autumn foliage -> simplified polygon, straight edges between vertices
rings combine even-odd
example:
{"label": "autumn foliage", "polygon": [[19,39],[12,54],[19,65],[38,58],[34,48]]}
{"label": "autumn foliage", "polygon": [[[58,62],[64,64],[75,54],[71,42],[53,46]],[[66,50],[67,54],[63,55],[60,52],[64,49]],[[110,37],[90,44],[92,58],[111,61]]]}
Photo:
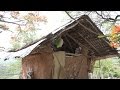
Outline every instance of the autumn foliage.
{"label": "autumn foliage", "polygon": [[[41,23],[47,23],[47,17],[45,15],[41,15],[43,14],[39,11],[25,11],[27,12],[19,11],[1,11],[0,14],[0,28],[2,31],[3,32],[9,32],[9,30],[12,34],[10,38],[10,42],[12,45],[14,49],[15,47],[18,48],[22,47],[22,45],[26,45],[32,42],[37,39],[38,39],[36,35],[37,30],[39,30],[39,28],[37,27],[39,27]],[[12,26],[12,30],[11,28]]]}
{"label": "autumn foliage", "polygon": [[119,42],[120,38],[120,35],[119,37],[120,31],[120,25],[114,25],[113,27],[112,25],[110,36],[110,42],[111,40],[110,45],[111,47],[115,48],[119,47],[120,40]]}
{"label": "autumn foliage", "polygon": [[112,42],[110,44],[111,47],[117,48],[119,45],[118,43]]}
{"label": "autumn foliage", "polygon": [[112,26],[112,34],[116,34],[120,32],[120,25],[116,25]]}

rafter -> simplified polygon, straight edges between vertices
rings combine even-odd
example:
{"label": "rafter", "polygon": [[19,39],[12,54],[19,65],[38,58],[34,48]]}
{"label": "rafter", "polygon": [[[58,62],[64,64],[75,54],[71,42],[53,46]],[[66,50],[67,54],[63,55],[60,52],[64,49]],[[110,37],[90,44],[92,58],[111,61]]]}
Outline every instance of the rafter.
{"label": "rafter", "polygon": [[84,39],[95,51],[100,54],[100,53],[91,43],[78,32],[79,36],[83,38],[81,39]]}
{"label": "rafter", "polygon": [[88,49],[88,48],[76,40],[70,35],[69,34],[65,34],[70,38],[74,41],[74,42],[80,46],[81,46]]}

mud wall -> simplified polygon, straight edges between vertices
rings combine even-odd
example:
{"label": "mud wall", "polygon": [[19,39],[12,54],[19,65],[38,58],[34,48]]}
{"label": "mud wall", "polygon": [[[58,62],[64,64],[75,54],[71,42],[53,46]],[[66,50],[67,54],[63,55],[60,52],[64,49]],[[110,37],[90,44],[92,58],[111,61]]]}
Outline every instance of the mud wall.
{"label": "mud wall", "polygon": [[[54,63],[53,59],[54,61],[52,49],[48,47],[46,47],[40,50],[36,49],[37,50],[34,50],[38,52],[33,52],[29,55],[24,58],[23,57],[22,64],[22,77],[23,79],[27,79],[30,75],[31,79],[52,79],[54,67],[55,67]],[[63,71],[61,72],[62,74],[63,79],[88,79],[88,60],[86,56],[85,57],[85,53],[84,55],[77,56],[73,56],[67,57],[66,55],[65,64]]]}
{"label": "mud wall", "polygon": [[79,56],[77,57],[66,57],[66,63],[65,68],[66,78],[69,79],[87,79],[88,77],[88,72],[87,59],[85,56]]}
{"label": "mud wall", "polygon": [[23,57],[22,64],[22,77],[23,79],[27,79],[28,74],[31,73],[32,73],[31,78],[34,79],[48,79],[52,78],[52,72],[54,71],[52,71],[54,67],[53,62],[53,56],[51,52],[52,52],[52,49],[48,47],[46,47],[40,50],[37,49],[34,51],[29,55],[24,58]]}

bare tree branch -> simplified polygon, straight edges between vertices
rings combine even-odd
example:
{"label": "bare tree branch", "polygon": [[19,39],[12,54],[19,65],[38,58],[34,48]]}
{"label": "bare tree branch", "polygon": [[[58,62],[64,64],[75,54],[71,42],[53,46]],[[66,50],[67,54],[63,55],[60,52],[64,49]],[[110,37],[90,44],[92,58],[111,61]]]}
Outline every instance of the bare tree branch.
{"label": "bare tree branch", "polygon": [[[13,24],[20,25],[20,24],[13,22],[3,20],[3,18],[7,18],[2,15],[0,15],[0,22],[10,23]],[[20,21],[15,21],[17,22],[24,21],[22,20],[18,20]],[[23,25],[23,24],[22,23],[22,25]]]}
{"label": "bare tree branch", "polygon": [[20,24],[13,22],[11,22],[3,20],[0,19],[0,22],[10,23],[13,24],[20,25]]}
{"label": "bare tree branch", "polygon": [[76,21],[67,11],[65,11],[68,16],[72,19]]}
{"label": "bare tree branch", "polygon": [[101,14],[96,11],[94,12],[101,17],[101,18],[106,20],[107,21],[113,22],[120,21],[120,19],[116,19],[119,17],[120,17],[120,15],[118,15],[114,18],[109,17],[111,18],[107,18],[103,16],[103,12],[101,10]]}

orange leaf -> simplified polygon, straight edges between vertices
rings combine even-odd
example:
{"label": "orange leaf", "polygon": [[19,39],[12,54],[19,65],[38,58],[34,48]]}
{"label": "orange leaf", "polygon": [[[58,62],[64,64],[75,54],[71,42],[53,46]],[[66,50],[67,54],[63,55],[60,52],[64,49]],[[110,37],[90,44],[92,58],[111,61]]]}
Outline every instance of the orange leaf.
{"label": "orange leaf", "polygon": [[116,25],[112,27],[112,34],[115,34],[120,32],[120,25]]}
{"label": "orange leaf", "polygon": [[111,47],[115,48],[119,47],[119,44],[114,42],[111,42],[110,45]]}

